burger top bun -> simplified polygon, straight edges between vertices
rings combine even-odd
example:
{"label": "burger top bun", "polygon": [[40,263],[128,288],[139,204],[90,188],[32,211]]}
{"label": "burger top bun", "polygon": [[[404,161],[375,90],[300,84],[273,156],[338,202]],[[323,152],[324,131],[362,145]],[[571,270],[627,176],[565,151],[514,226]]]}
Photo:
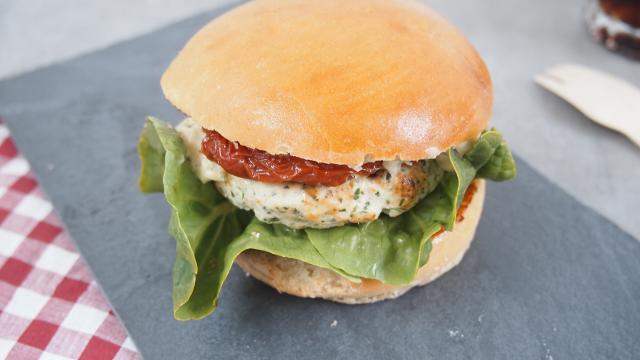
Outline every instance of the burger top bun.
{"label": "burger top bun", "polygon": [[212,21],[191,38],[163,75],[161,85],[168,100],[207,129],[216,130],[229,140],[274,154],[285,153],[320,162],[356,166],[368,161],[401,159],[406,161],[431,158],[453,146],[475,137],[487,126],[492,106],[492,85],[486,66],[475,50],[461,33],[430,8],[412,1],[356,0],[344,1],[264,0],[247,3]]}

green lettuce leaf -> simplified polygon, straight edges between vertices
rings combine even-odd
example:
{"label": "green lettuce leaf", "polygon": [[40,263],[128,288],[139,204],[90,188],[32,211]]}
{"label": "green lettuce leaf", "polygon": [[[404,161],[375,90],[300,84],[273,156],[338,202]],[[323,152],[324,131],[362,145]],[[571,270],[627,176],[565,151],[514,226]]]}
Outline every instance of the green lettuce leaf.
{"label": "green lettuce leaf", "polygon": [[313,245],[330,264],[354,276],[379,280],[387,284],[398,285],[408,284],[413,280],[418,269],[426,263],[431,247],[430,238],[443,228],[451,230],[455,222],[457,209],[460,205],[468,187],[476,175],[476,169],[470,161],[460,156],[453,148],[447,154],[453,171],[446,174],[436,189],[429,194],[412,209],[397,217],[382,216],[371,223],[349,225],[328,229],[305,229]]}
{"label": "green lettuce leaf", "polygon": [[[206,314],[212,312],[217,302],[220,272],[215,266],[219,260],[220,249],[225,249],[230,241],[240,235],[251,219],[251,214],[236,208],[220,195],[211,183],[202,184],[191,169],[182,140],[168,124],[150,117],[144,127],[138,148],[142,164],[140,186],[143,191],[163,191],[172,211],[169,231],[176,240],[176,259],[173,270],[173,300],[175,317],[179,319],[195,318],[199,314]],[[154,176],[159,178],[148,178]]]}
{"label": "green lettuce leaf", "polygon": [[379,280],[386,283],[396,285],[406,284],[413,280],[418,269],[426,263],[431,247],[430,238],[443,227],[447,230],[452,230],[455,222],[457,210],[470,183],[477,177],[501,181],[514,177],[516,172],[515,163],[507,145],[497,130],[484,131],[469,152],[461,157],[456,150],[451,149],[447,153],[453,171],[446,173],[438,187],[409,211],[395,218],[384,216],[370,223],[357,225],[349,225],[328,229],[306,229],[309,239],[330,264],[354,276]]}
{"label": "green lettuce leaf", "polygon": [[181,320],[196,319],[204,317],[215,309],[222,285],[228,274],[235,258],[243,251],[250,249],[266,251],[276,255],[298,259],[317,266],[331,269],[355,282],[360,280],[331,267],[305,237],[304,232],[290,229],[284,226],[264,224],[253,218],[251,213],[236,208],[220,194],[212,183],[202,183],[191,170],[181,138],[169,125],[155,118],[147,118],[138,147],[142,165],[140,187],[144,192],[163,191],[173,211],[168,231],[176,240],[176,259],[173,270],[173,292],[174,316]]}
{"label": "green lettuce leaf", "polygon": [[470,151],[464,156],[477,170],[477,177],[488,179],[494,181],[504,181],[512,179],[516,176],[516,166],[508,145],[503,139],[501,134],[497,130],[493,129],[488,131],[483,132]]}
{"label": "green lettuce leaf", "polygon": [[190,168],[181,138],[174,129],[160,120],[148,118],[142,133],[138,147],[142,164],[140,182],[141,190],[147,192],[163,192],[172,209],[169,231],[176,238],[177,248],[173,274],[173,288],[174,316],[180,320],[199,319],[214,311],[223,284],[236,257],[245,250],[254,249],[302,261],[331,270],[353,281],[363,278],[376,279],[389,284],[400,285],[412,281],[418,269],[427,262],[431,247],[430,238],[442,228],[451,229],[455,222],[456,212],[469,185],[476,176],[496,180],[505,180],[515,175],[515,165],[507,145],[496,130],[484,132],[466,155],[460,156],[456,150],[449,150],[447,156],[453,170],[446,173],[438,187],[409,211],[395,218],[384,216],[370,223],[325,229],[294,230],[282,225],[262,223],[249,212],[239,210],[218,193],[212,182],[202,184]]}

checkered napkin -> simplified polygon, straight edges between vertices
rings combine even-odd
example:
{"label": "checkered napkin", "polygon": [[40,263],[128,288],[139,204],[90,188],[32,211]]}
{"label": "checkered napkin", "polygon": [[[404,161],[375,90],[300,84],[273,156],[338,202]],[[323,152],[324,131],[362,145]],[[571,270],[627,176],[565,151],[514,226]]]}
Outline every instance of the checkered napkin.
{"label": "checkered napkin", "polygon": [[85,263],[78,253],[53,210],[52,206],[36,182],[25,159],[18,153],[7,128],[0,118],[0,358],[19,359],[139,359],[140,355],[124,328],[114,314],[91,275]]}

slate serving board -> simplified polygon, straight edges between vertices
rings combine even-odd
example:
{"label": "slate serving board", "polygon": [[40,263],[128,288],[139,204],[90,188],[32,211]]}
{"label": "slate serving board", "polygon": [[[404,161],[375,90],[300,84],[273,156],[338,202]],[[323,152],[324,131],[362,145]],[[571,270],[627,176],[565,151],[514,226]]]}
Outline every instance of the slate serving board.
{"label": "slate serving board", "polygon": [[234,268],[225,286],[218,311],[211,317],[197,322],[176,322],[171,315],[171,269],[174,256],[174,241],[165,233],[170,212],[161,195],[144,196],[137,191],[138,162],[135,145],[144,117],[149,114],[176,121],[181,117],[164,101],[158,86],[158,77],[185,40],[218,12],[201,15],[141,38],[93,54],[0,83],[0,108],[21,150],[25,153],[97,278],[143,354],[149,359],[208,358],[338,358],[353,359],[390,358],[567,359],[612,358],[631,359],[640,357],[640,243],[591,210],[584,207],[518,159],[519,175],[514,182],[490,185],[484,214],[474,243],[461,265],[431,285],[411,292],[397,300],[357,307],[280,295]]}

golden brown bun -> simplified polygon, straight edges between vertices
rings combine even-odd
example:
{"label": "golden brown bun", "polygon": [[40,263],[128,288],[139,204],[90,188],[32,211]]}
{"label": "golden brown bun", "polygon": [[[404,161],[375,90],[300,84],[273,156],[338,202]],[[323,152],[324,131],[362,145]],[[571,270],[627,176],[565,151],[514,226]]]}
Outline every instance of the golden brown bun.
{"label": "golden brown bun", "polygon": [[487,125],[492,107],[492,84],[485,64],[463,35],[431,9],[415,2],[376,0],[263,0],[243,5],[209,23],[192,38],[163,75],[161,85],[167,99],[206,128],[216,130],[228,139],[275,154],[287,153],[310,160],[355,166],[370,160],[415,160],[434,157],[442,151],[477,136]]}
{"label": "golden brown bun", "polygon": [[477,190],[464,213],[464,218],[455,225],[453,232],[446,232],[432,240],[433,247],[426,265],[420,268],[414,281],[408,285],[402,286],[387,285],[375,280],[364,280],[360,283],[353,283],[329,270],[321,268],[296,260],[279,257],[262,251],[248,251],[243,253],[236,259],[236,263],[244,270],[256,278],[282,292],[301,297],[322,298],[348,304],[368,303],[398,297],[414,287],[424,285],[436,279],[459,263],[472,241],[481,213],[485,195],[485,185],[484,180],[476,180]]}

